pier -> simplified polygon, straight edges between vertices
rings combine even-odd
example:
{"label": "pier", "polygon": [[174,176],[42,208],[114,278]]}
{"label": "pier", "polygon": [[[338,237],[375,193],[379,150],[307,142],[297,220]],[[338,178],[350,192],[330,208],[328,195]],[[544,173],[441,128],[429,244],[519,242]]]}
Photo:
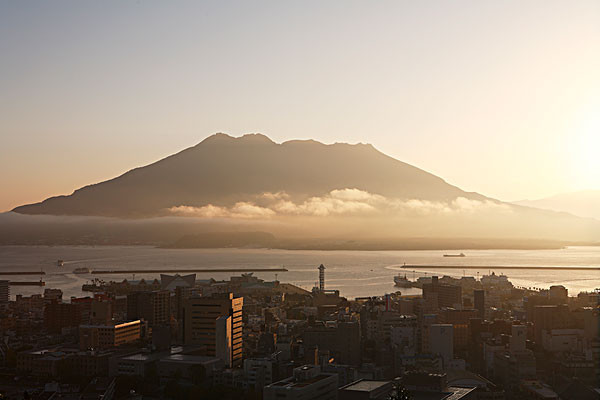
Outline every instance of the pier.
{"label": "pier", "polygon": [[205,269],[147,269],[125,270],[93,270],[91,274],[137,274],[168,273],[210,273],[247,272],[287,272],[288,268],[227,268]]}
{"label": "pier", "polygon": [[0,276],[3,275],[19,276],[22,275],[45,275],[45,271],[8,271],[10,272],[4,271],[0,271]]}
{"label": "pier", "polygon": [[561,266],[554,267],[536,266],[497,266],[483,265],[479,266],[469,265],[411,265],[405,264],[400,267],[404,269],[461,269],[465,270],[469,269],[490,270],[535,270],[578,271],[600,271],[600,267],[583,267],[575,266],[571,267]]}
{"label": "pier", "polygon": [[13,281],[9,281],[9,286],[45,286],[45,282],[43,281],[19,281],[15,282]]}

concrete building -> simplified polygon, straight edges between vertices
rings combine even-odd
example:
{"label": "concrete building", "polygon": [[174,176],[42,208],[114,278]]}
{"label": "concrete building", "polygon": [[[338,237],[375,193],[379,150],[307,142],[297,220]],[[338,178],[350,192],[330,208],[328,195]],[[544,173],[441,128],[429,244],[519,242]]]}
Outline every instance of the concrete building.
{"label": "concrete building", "polygon": [[79,328],[80,348],[85,349],[93,348],[100,349],[116,347],[128,343],[134,342],[140,339],[141,327],[141,321],[137,320],[118,324],[100,325],[81,325]]}
{"label": "concrete building", "polygon": [[444,364],[444,368],[448,367],[454,358],[454,351],[453,326],[450,324],[432,324],[430,327],[430,333],[429,337],[430,343],[430,352],[433,354],[437,354],[441,356]]}
{"label": "concrete building", "polygon": [[167,290],[158,290],[156,291],[135,292],[127,295],[127,318],[131,320],[140,319],[147,321],[150,327],[164,325],[168,324],[170,320],[170,292]]}
{"label": "concrete building", "polygon": [[390,381],[384,381],[362,380],[362,379],[344,386],[339,389],[338,396],[339,400],[387,400],[394,389],[393,383]]}
{"label": "concrete building", "polygon": [[[243,325],[242,321],[243,297],[234,298],[232,293],[225,294],[215,294],[210,297],[191,297],[185,300],[183,329],[184,335],[184,344],[189,345],[199,345],[206,346],[208,356],[217,357],[217,351],[222,358],[229,346],[231,350],[228,364],[232,366],[241,366],[243,357],[242,342],[242,333]],[[227,317],[223,319],[219,317]]]}
{"label": "concrete building", "polygon": [[337,364],[359,365],[361,362],[361,337],[360,326],[358,322],[338,322],[336,327],[317,326],[306,329],[303,334],[303,341],[305,349],[309,349],[318,348],[319,352],[327,351]]}
{"label": "concrete building", "polygon": [[432,283],[423,283],[423,297],[426,301],[432,298],[437,298],[437,307],[456,307],[462,305],[462,290],[461,286],[439,283],[437,276],[433,276],[431,282]]}
{"label": "concrete building", "polygon": [[0,303],[5,303],[9,302],[10,298],[10,288],[9,281],[7,280],[0,280]]}
{"label": "concrete building", "polygon": [[195,371],[203,371],[204,378],[212,380],[215,372],[224,368],[222,360],[214,357],[183,354],[179,353],[166,356],[159,359],[157,365],[159,377],[168,379],[173,377],[178,376],[184,379],[193,379]]}
{"label": "concrete building", "polygon": [[262,387],[269,385],[273,382],[273,360],[266,358],[253,358],[244,360],[243,366],[248,386],[254,388],[258,391],[262,391]]}
{"label": "concrete building", "polygon": [[477,317],[483,320],[485,319],[485,290],[474,290],[474,307],[477,311]]}
{"label": "concrete building", "polygon": [[52,333],[61,333],[63,328],[71,328],[79,326],[83,321],[84,307],[78,303],[65,303],[54,301],[51,303],[46,305],[44,309],[44,324],[47,330]]}
{"label": "concrete building", "polygon": [[309,365],[304,366],[293,369],[293,376],[264,387],[263,396],[264,400],[302,400],[307,399],[334,400],[338,400],[338,379],[337,374],[322,373],[319,366]]}

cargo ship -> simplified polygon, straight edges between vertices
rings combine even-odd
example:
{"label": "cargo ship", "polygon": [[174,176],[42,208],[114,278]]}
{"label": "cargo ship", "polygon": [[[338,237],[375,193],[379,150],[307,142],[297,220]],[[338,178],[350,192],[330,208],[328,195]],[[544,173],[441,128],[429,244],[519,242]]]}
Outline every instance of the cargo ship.
{"label": "cargo ship", "polygon": [[465,257],[467,256],[463,253],[458,253],[460,254],[444,254],[443,257]]}

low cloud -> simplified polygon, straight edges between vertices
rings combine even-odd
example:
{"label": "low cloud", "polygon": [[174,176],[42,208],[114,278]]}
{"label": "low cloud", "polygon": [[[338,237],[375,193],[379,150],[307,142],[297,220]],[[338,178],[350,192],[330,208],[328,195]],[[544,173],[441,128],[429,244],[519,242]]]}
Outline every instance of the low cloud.
{"label": "low cloud", "polygon": [[371,216],[375,215],[390,216],[418,216],[468,214],[496,212],[505,213],[512,211],[509,205],[488,200],[474,200],[460,197],[448,202],[443,202],[413,199],[390,199],[378,194],[374,194],[354,188],[336,189],[323,196],[312,197],[300,203],[294,203],[286,192],[268,193],[262,193],[254,202],[238,202],[232,207],[223,207],[211,205],[196,207],[184,205],[170,208],[169,213],[173,215],[207,218],[242,218],[265,219],[280,216],[315,216],[319,217],[348,215],[349,216]]}

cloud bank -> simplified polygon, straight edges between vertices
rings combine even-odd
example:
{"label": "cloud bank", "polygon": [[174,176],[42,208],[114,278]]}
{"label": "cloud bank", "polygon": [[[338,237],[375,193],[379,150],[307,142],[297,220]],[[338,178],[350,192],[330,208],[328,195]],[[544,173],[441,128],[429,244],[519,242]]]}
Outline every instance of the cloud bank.
{"label": "cloud bank", "polygon": [[183,205],[172,207],[167,210],[170,215],[204,218],[266,219],[281,216],[310,216],[317,217],[340,216],[404,216],[402,217],[486,213],[492,212],[501,213],[509,213],[513,211],[509,205],[488,200],[473,200],[461,197],[448,202],[441,202],[413,199],[393,199],[354,188],[347,188],[333,190],[324,196],[312,197],[300,203],[293,202],[287,193],[283,192],[261,194],[251,201],[238,202],[233,207],[223,207],[210,204],[202,207]]}

